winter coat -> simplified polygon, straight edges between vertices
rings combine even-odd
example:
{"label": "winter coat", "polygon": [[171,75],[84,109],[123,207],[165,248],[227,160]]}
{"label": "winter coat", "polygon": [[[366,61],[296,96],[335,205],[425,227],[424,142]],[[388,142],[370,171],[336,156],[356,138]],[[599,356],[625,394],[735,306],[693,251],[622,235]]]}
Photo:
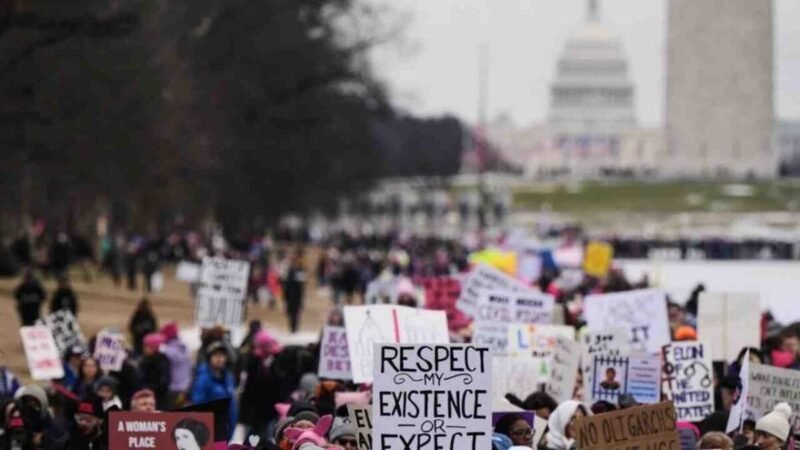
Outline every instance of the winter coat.
{"label": "winter coat", "polygon": [[187,392],[191,384],[192,368],[192,362],[187,347],[183,342],[176,338],[170,340],[162,347],[162,351],[167,357],[170,363],[171,379],[169,390],[173,392]]}
{"label": "winter coat", "polygon": [[15,291],[14,296],[17,302],[17,309],[23,326],[32,326],[40,316],[40,312],[41,304],[45,301],[46,295],[45,291],[40,282],[36,280],[30,280],[22,283]]}
{"label": "winter coat", "polygon": [[202,363],[198,368],[191,392],[191,402],[196,404],[209,402],[215,400],[230,398],[229,415],[231,434],[237,425],[238,413],[234,380],[231,371],[225,371],[219,377],[213,373],[207,363]]}
{"label": "winter coat", "polygon": [[70,288],[60,288],[55,291],[51,300],[50,308],[50,312],[54,312],[63,309],[69,309],[75,317],[77,317],[78,311],[78,301],[75,292]]}
{"label": "winter coat", "polygon": [[248,360],[248,364],[246,370],[247,376],[241,397],[241,410],[240,415],[242,423],[256,430],[262,430],[270,420],[278,417],[274,405],[284,400],[278,388],[280,381],[273,371],[272,366],[273,357],[261,358],[252,355]]}
{"label": "winter coat", "polygon": [[170,360],[163,354],[158,352],[148,356],[143,359],[140,365],[140,370],[143,386],[155,392],[157,408],[162,410],[167,404],[167,395],[171,381],[171,375]]}

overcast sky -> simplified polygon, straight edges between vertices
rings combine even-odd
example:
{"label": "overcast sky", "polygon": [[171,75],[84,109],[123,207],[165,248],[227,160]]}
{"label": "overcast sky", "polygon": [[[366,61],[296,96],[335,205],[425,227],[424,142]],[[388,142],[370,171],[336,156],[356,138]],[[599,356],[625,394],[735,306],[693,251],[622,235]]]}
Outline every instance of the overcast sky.
{"label": "overcast sky", "polygon": [[[548,88],[555,75],[555,62],[562,51],[566,38],[585,21],[587,0],[391,0],[390,6],[408,15],[403,43],[382,47],[374,53],[375,70],[388,83],[394,103],[416,114],[427,115],[453,114],[472,123],[477,117],[478,49],[484,35],[489,37],[489,118],[505,112],[520,126],[540,121],[546,116],[549,99]],[[664,67],[666,20],[666,0],[601,0],[601,18],[612,33],[620,37],[629,60],[630,74],[636,88],[636,110],[639,121],[645,125],[659,125],[663,119],[664,97]],[[775,0],[776,111],[779,117],[800,119],[800,0]]]}

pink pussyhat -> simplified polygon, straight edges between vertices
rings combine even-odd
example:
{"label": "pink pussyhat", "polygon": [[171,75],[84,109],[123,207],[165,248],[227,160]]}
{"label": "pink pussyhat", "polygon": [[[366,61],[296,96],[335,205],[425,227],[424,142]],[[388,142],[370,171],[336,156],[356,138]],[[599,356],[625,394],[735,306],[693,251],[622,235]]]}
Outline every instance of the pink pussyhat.
{"label": "pink pussyhat", "polygon": [[256,334],[254,340],[254,354],[259,357],[274,355],[280,352],[282,348],[280,344],[268,331],[261,329]]}
{"label": "pink pussyhat", "polygon": [[306,430],[295,428],[289,428],[284,431],[284,435],[294,442],[292,450],[298,450],[305,444],[314,444],[320,446],[326,445],[327,443],[325,437],[330,429],[333,421],[332,415],[326,415],[321,418],[313,429]]}
{"label": "pink pussyhat", "polygon": [[160,332],[164,337],[167,342],[178,337],[179,331],[177,323],[173,321],[164,325],[160,331]]}
{"label": "pink pussyhat", "polygon": [[165,341],[164,335],[160,333],[156,332],[154,333],[150,333],[145,336],[143,340],[144,345],[151,348],[158,349]]}

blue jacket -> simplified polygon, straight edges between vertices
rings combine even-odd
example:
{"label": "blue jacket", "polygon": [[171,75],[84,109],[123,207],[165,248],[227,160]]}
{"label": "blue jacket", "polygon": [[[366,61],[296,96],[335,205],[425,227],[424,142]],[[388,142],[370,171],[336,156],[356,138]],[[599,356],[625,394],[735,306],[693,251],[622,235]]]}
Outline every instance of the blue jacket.
{"label": "blue jacket", "polygon": [[209,367],[207,363],[201,363],[197,368],[196,377],[193,384],[191,392],[191,401],[196,404],[203,403],[226,398],[230,398],[229,415],[230,424],[229,435],[233,433],[237,423],[238,415],[234,378],[231,372],[226,370],[221,377],[215,377]]}

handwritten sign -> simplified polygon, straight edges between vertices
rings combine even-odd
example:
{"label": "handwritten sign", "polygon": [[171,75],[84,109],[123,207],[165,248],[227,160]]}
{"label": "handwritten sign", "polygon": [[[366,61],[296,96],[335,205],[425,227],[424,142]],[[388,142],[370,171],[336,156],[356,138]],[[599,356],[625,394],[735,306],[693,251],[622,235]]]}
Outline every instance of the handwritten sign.
{"label": "handwritten sign", "polygon": [[702,343],[696,342],[674,342],[664,347],[663,353],[664,357],[662,391],[666,400],[674,401],[679,422],[694,422],[703,420],[714,411],[713,380],[713,372],[710,348]]}
{"label": "handwritten sign", "polygon": [[38,320],[36,325],[43,325],[48,327],[51,331],[56,344],[60,352],[64,352],[69,348],[75,345],[86,346],[86,340],[75,317],[69,309],[60,309]]}
{"label": "handwritten sign", "polygon": [[206,450],[212,450],[214,446],[214,421],[212,413],[169,412],[150,413],[129,412],[118,411],[109,413],[109,448],[116,450],[151,449],[167,449],[176,448]]}
{"label": "handwritten sign", "polygon": [[584,310],[588,325],[590,331],[599,332],[618,327],[622,327],[628,330],[632,352],[654,355],[660,354],[663,346],[669,344],[671,337],[668,324],[666,297],[663,291],[656,289],[645,289],[618,293],[598,295],[591,295],[586,297]]}
{"label": "handwritten sign", "polygon": [[323,335],[321,343],[318,373],[321,378],[325,378],[343,380],[350,380],[352,376],[348,346],[346,329],[343,327],[325,326],[323,330]]}
{"label": "handwritten sign", "polygon": [[593,241],[588,243],[584,257],[583,265],[583,269],[585,273],[591,276],[602,278],[606,277],[611,267],[613,256],[613,247],[608,243],[597,241]]}
{"label": "handwritten sign", "polygon": [[556,349],[552,357],[551,372],[545,392],[559,403],[564,401],[573,399],[579,367],[580,347],[579,342],[559,336],[556,339]]}
{"label": "handwritten sign", "polygon": [[456,304],[457,308],[469,316],[473,318],[476,314],[482,292],[487,291],[494,292],[501,291],[528,292],[532,289],[520,281],[494,268],[484,265],[479,265],[466,277],[462,284],[459,298]]}
{"label": "handwritten sign", "polygon": [[508,350],[509,323],[525,324],[547,324],[551,323],[553,316],[554,298],[549,295],[531,291],[524,293],[520,293],[512,291],[481,291],[474,323],[473,342],[478,345],[486,345],[490,347],[493,354],[503,354]]}
{"label": "handwritten sign", "polygon": [[735,360],[742,348],[749,347],[759,348],[761,343],[760,329],[761,311],[760,300],[758,294],[738,293],[705,292],[700,295],[698,306],[698,339],[704,342],[714,343],[711,353],[712,360],[730,362]]}
{"label": "handwritten sign", "polygon": [[508,328],[509,332],[509,340],[508,353],[513,356],[518,356],[527,355],[542,358],[550,358],[557,349],[557,338],[560,337],[570,340],[575,340],[575,330],[572,326],[554,325],[542,325],[510,324]]}
{"label": "handwritten sign", "polygon": [[247,287],[249,271],[249,262],[215,257],[204,257],[200,272],[200,284],[197,294],[195,309],[195,323],[201,327],[210,327],[218,324],[229,327],[238,327],[242,323],[244,316],[244,302]]}
{"label": "handwritten sign", "polygon": [[[581,351],[581,369],[584,386],[593,386],[593,357],[596,355],[609,357],[630,356],[630,347],[626,330],[619,328],[615,328],[604,332],[586,332],[580,337]],[[584,400],[591,403],[591,389],[584,389]]]}
{"label": "handwritten sign", "polygon": [[751,363],[749,367],[749,391],[745,394],[747,399],[746,408],[746,418],[757,420],[772,411],[779,402],[787,402],[791,407],[793,412],[790,423],[795,430],[800,426],[800,382],[800,372],[794,370],[784,369],[766,365]]}
{"label": "handwritten sign", "polygon": [[344,312],[352,374],[354,383],[370,383],[373,378],[373,356],[374,344],[393,343],[449,343],[449,335],[446,316],[443,311],[431,311],[391,305],[370,305],[366,306],[345,306]]}
{"label": "handwritten sign", "polygon": [[603,400],[613,403],[618,403],[620,395],[631,394],[637,402],[647,404],[656,403],[661,400],[661,362],[659,357],[615,357],[595,356],[593,366],[592,402]]}
{"label": "handwritten sign", "polygon": [[503,356],[493,355],[492,362],[492,377],[494,392],[493,403],[498,404],[503,402],[506,394],[513,394],[522,399],[534,392],[540,391],[542,384],[546,383],[550,375],[550,360],[546,358],[537,358],[530,356]]}
{"label": "handwritten sign", "polygon": [[20,333],[30,373],[33,380],[45,380],[58,379],[63,377],[64,373],[61,361],[60,354],[50,329],[44,326],[31,326],[20,328]]}
{"label": "handwritten sign", "polygon": [[575,422],[575,428],[577,433],[576,446],[582,450],[634,449],[653,449],[676,450],[680,448],[680,443],[677,431],[675,410],[672,402],[663,402],[657,404],[630,408],[619,411],[587,417],[578,418]]}
{"label": "handwritten sign", "polygon": [[94,354],[94,357],[98,362],[101,368],[106,371],[120,371],[127,354],[125,347],[125,339],[123,335],[119,333],[114,333],[104,328],[97,336]]}
{"label": "handwritten sign", "polygon": [[371,410],[367,407],[347,405],[348,414],[351,422],[358,430],[358,434],[356,437],[359,450],[371,450],[372,446],[372,415]]}
{"label": "handwritten sign", "polygon": [[491,355],[488,348],[468,345],[376,345],[373,411],[373,448],[385,450],[400,450],[410,448],[436,448],[446,450],[476,450],[490,448],[492,433]]}

